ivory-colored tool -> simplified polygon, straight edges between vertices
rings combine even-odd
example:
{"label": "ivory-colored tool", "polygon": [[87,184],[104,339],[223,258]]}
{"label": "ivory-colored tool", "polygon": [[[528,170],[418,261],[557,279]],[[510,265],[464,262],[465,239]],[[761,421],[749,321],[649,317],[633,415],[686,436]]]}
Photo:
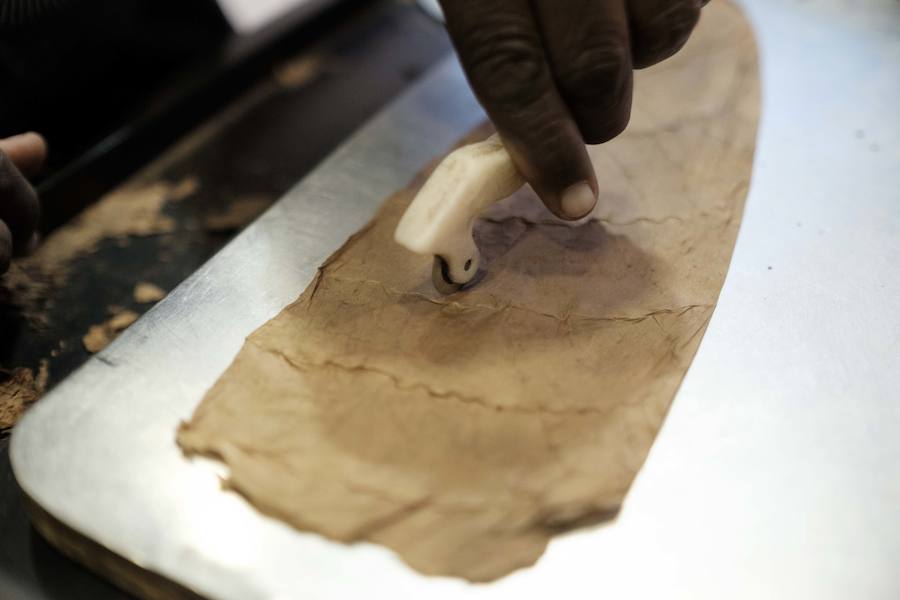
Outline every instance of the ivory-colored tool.
{"label": "ivory-colored tool", "polygon": [[395,241],[417,254],[434,255],[432,277],[435,287],[441,292],[447,294],[457,291],[475,277],[479,267],[479,252],[472,235],[473,223],[488,206],[511,195],[524,185],[525,181],[518,171],[498,136],[494,135],[484,141],[463,147],[453,152],[443,160],[423,186],[402,217],[395,232]]}

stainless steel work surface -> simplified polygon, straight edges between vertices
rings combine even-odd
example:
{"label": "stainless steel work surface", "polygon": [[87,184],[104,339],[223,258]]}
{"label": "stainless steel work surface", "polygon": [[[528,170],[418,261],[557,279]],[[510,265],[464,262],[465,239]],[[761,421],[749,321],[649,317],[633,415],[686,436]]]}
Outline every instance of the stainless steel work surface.
{"label": "stainless steel work surface", "polygon": [[753,183],[731,269],[709,329],[663,429],[616,522],[556,539],[538,564],[487,586],[418,575],[381,546],[335,544],[262,516],[236,494],[220,490],[215,463],[185,461],[174,444],[174,432],[240,348],[243,338],[301,293],[324,258],[372,215],[381,201],[482,118],[455,63],[447,62],[358,134],[265,215],[100,355],[63,383],[29,413],[12,438],[12,461],[23,490],[61,521],[133,561],[211,597],[235,600],[388,596],[394,598],[752,598],[827,599],[900,597],[900,267],[900,5],[894,0],[746,0],[762,48],[764,108]]}

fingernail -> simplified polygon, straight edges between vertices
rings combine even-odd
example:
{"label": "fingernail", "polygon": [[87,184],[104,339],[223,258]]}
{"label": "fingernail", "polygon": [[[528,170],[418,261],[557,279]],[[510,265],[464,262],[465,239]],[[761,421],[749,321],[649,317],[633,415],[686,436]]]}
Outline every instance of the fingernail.
{"label": "fingernail", "polygon": [[573,219],[578,219],[584,217],[592,211],[596,203],[597,199],[590,185],[586,182],[581,182],[568,188],[562,193],[560,207],[563,214],[567,217]]}

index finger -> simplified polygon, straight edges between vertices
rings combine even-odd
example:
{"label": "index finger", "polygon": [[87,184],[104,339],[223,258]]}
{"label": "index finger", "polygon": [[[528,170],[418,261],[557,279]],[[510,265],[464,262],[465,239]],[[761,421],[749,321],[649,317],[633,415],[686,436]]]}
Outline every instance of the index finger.
{"label": "index finger", "polygon": [[542,37],[529,0],[441,0],[448,29],[472,88],[500,134],[518,169],[553,213],[564,219],[579,218],[590,212],[596,201],[596,178],[580,131],[556,86],[546,55]]}

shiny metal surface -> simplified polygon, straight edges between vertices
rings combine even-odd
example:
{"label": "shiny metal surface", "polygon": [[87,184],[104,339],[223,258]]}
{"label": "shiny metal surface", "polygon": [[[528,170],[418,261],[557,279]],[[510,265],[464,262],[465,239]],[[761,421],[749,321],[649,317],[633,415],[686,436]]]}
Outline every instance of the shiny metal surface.
{"label": "shiny metal surface", "polygon": [[615,523],[556,539],[538,565],[487,586],[419,576],[382,548],[365,544],[347,547],[297,532],[258,514],[236,495],[219,490],[216,464],[184,461],[173,444],[173,433],[238,350],[244,337],[296,297],[322,260],[371,215],[378,203],[482,117],[455,65],[447,63],[355,137],[277,205],[119,339],[35,407],[14,434],[11,454],[23,489],[64,522],[134,561],[215,598],[242,600],[298,598],[686,598],[892,599],[900,596],[900,401],[900,115],[900,5],[892,0],[745,1],[757,29],[763,58],[764,107],[754,179],[732,266],[711,326],[647,463]]}

